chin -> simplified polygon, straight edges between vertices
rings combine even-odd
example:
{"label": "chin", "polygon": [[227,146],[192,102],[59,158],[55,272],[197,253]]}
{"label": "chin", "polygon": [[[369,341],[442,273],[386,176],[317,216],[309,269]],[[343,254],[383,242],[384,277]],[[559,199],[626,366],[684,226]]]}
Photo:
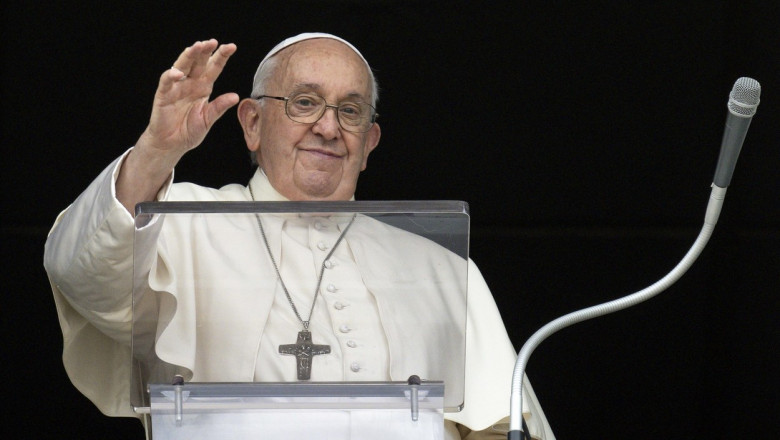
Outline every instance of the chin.
{"label": "chin", "polygon": [[313,199],[327,199],[332,198],[333,195],[339,191],[339,181],[330,173],[323,173],[319,172],[310,174],[301,179],[296,179],[295,185],[298,190],[302,193]]}

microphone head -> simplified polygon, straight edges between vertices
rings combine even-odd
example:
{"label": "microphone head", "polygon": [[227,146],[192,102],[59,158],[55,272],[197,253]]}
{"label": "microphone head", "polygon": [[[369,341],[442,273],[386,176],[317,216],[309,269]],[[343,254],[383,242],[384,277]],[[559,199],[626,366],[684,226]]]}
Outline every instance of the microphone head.
{"label": "microphone head", "polygon": [[751,118],[755,113],[760,100],[761,87],[758,81],[747,77],[741,77],[735,83],[729,96],[728,107],[730,113],[736,116],[747,118]]}

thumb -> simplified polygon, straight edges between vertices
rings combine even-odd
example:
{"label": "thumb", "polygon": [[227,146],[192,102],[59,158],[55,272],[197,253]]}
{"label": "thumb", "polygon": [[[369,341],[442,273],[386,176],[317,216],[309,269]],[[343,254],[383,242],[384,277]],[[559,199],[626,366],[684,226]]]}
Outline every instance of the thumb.
{"label": "thumb", "polygon": [[227,93],[222,95],[221,95],[208,104],[208,107],[206,111],[206,117],[209,127],[215,123],[227,110],[237,104],[239,100],[238,94],[234,93]]}

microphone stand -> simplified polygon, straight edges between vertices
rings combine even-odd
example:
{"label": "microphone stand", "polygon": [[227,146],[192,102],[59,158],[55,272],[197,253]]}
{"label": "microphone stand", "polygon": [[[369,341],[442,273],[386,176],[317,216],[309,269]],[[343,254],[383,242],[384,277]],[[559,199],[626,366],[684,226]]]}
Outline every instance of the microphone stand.
{"label": "microphone stand", "polygon": [[522,401],[522,392],[523,378],[528,360],[536,347],[548,337],[562,329],[580,322],[625,309],[645,301],[664,291],[678,280],[691,266],[699,256],[709,240],[719,217],[727,189],[722,188],[713,183],[710,197],[705,216],[704,224],[696,240],[690,249],[674,269],[661,279],[647,288],[621,298],[567,314],[548,323],[533,334],[526,342],[520,350],[513,374],[510,402],[510,423],[507,440],[523,440]]}

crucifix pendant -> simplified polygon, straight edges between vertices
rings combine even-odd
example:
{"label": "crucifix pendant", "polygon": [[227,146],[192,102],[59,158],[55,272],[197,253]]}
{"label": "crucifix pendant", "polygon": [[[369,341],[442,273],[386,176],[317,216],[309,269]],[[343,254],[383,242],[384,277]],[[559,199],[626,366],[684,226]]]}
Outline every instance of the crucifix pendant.
{"label": "crucifix pendant", "polygon": [[297,376],[298,380],[309,380],[311,376],[311,365],[312,357],[316,355],[326,354],[330,353],[330,345],[317,345],[312,343],[312,339],[311,332],[307,330],[303,330],[298,333],[297,342],[294,344],[279,345],[279,354],[295,355],[297,363]]}

